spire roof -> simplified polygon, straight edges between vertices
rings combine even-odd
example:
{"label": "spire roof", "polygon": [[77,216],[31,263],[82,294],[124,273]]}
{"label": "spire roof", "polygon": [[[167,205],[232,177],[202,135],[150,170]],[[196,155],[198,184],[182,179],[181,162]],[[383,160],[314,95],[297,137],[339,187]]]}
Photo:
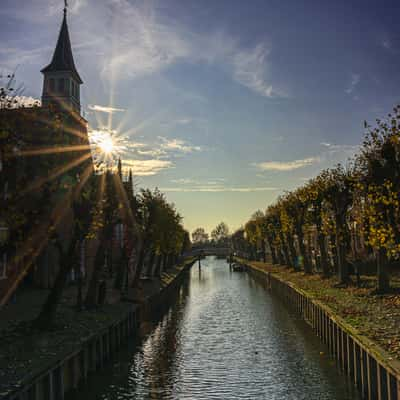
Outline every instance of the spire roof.
{"label": "spire roof", "polygon": [[70,39],[68,29],[66,15],[66,9],[64,9],[64,15],[56,47],[53,56],[51,63],[40,71],[43,73],[50,72],[64,71],[63,72],[67,71],[71,72],[76,80],[81,84],[83,83],[77,71],[75,66],[72,52]]}

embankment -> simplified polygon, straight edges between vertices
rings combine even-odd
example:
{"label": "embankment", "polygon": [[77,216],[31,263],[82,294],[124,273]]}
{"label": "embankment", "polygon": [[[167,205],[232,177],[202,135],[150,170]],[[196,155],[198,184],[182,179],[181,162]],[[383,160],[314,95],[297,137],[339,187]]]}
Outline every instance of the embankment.
{"label": "embankment", "polygon": [[[136,337],[142,318],[165,303],[171,291],[175,291],[194,261],[188,260],[182,264],[171,269],[162,275],[161,280],[154,284],[148,284],[144,291],[144,299],[139,303],[131,302],[128,295],[125,302],[107,305],[96,311],[83,311],[67,326],[61,331],[49,332],[44,335],[37,335],[15,338],[6,338],[10,343],[9,350],[0,355],[0,360],[2,367],[0,374],[0,400],[62,400],[66,394],[71,393],[85,383],[89,375],[95,373],[117,353],[128,339]],[[14,345],[17,339],[22,346]]]}
{"label": "embankment", "polygon": [[335,313],[329,305],[316,300],[310,293],[283,279],[276,274],[250,262],[240,260],[248,272],[266,284],[269,290],[298,312],[301,317],[311,326],[314,331],[327,346],[331,354],[337,360],[337,365],[344,373],[348,374],[364,398],[370,400],[400,400],[400,363],[378,345],[360,333]]}

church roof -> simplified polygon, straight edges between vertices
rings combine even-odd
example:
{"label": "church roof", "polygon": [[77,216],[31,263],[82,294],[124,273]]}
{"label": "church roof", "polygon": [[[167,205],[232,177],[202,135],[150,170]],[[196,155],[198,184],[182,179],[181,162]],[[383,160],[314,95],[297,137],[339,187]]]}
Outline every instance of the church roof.
{"label": "church roof", "polygon": [[68,71],[72,73],[76,80],[81,84],[83,83],[76,69],[74,62],[69,35],[66,17],[66,12],[64,12],[63,22],[62,23],[57,43],[53,56],[51,63],[40,71],[43,73],[50,72],[63,72]]}

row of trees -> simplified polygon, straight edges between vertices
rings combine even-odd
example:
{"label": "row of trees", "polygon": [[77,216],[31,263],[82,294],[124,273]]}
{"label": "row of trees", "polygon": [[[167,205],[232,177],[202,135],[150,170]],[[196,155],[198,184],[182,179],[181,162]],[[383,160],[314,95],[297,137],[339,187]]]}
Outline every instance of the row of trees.
{"label": "row of trees", "polygon": [[211,240],[208,234],[204,228],[200,227],[195,229],[192,233],[192,238],[193,244],[200,245],[223,246],[229,245],[229,228],[225,222],[220,222],[211,232]]}
{"label": "row of trees", "polygon": [[[68,246],[63,246],[54,229],[53,240],[59,251],[61,265],[54,285],[36,322],[37,326],[46,328],[54,322],[57,308],[59,304],[70,273],[73,269],[77,277],[77,310],[95,308],[104,301],[104,293],[102,287],[107,279],[113,282],[112,286],[123,294],[132,289],[138,297],[141,276],[157,278],[161,273],[177,263],[181,254],[190,248],[191,243],[188,232],[183,229],[181,216],[177,212],[173,204],[168,203],[163,193],[158,190],[143,189],[137,195],[133,193],[132,174],[127,182],[122,182],[122,174],[108,171],[101,175],[92,175],[91,180],[73,201],[73,210],[74,214],[72,232]],[[86,285],[83,285],[80,271],[79,250],[83,240],[97,242],[97,248],[92,272]],[[116,230],[120,233],[118,255],[114,255]],[[83,299],[84,287],[87,287],[86,294]]]}
{"label": "row of trees", "polygon": [[[29,109],[18,103],[17,90],[12,90],[14,76],[9,75],[6,87],[0,84],[0,146],[0,266],[7,256],[6,272],[0,284],[1,301],[10,297],[4,293],[11,293],[26,277],[34,274],[36,263],[44,253],[57,255],[49,258],[51,273],[57,274],[51,285],[51,291],[35,323],[37,327],[46,328],[53,324],[64,290],[73,278],[77,288],[76,303],[78,310],[95,308],[105,300],[105,283],[122,294],[129,290],[139,293],[140,280],[142,276],[158,277],[175,263],[181,254],[191,246],[189,233],[184,230],[181,217],[174,207],[159,190],[141,190],[135,194],[131,172],[128,180],[123,181],[121,162],[117,171],[104,170],[100,173],[95,173],[85,127],[81,127],[80,119],[59,107]],[[82,255],[86,249],[94,260],[88,271],[82,270]]]}
{"label": "row of trees", "polygon": [[389,272],[391,266],[397,266],[400,254],[400,128],[400,107],[396,107],[386,120],[377,120],[375,128],[365,124],[367,133],[359,153],[345,166],[339,164],[334,168],[325,170],[302,186],[291,192],[287,192],[263,212],[256,212],[242,230],[237,231],[232,237],[235,249],[246,253],[251,257],[265,257],[265,248],[270,249],[271,261],[275,264],[285,264],[297,270],[303,269],[307,275],[317,269],[325,277],[337,272],[340,285],[349,283],[349,276],[352,268],[359,272],[362,267],[372,262],[376,262],[377,288],[378,292],[387,292],[389,288]]}

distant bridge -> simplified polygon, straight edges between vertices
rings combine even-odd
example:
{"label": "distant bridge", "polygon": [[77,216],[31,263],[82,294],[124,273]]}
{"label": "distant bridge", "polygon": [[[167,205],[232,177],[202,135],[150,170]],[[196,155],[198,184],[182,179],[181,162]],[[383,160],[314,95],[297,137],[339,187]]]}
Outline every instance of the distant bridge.
{"label": "distant bridge", "polygon": [[211,255],[227,257],[232,253],[232,249],[228,247],[221,248],[213,247],[206,247],[204,248],[196,248],[184,254],[185,257],[190,257],[202,255],[203,256],[211,256]]}

